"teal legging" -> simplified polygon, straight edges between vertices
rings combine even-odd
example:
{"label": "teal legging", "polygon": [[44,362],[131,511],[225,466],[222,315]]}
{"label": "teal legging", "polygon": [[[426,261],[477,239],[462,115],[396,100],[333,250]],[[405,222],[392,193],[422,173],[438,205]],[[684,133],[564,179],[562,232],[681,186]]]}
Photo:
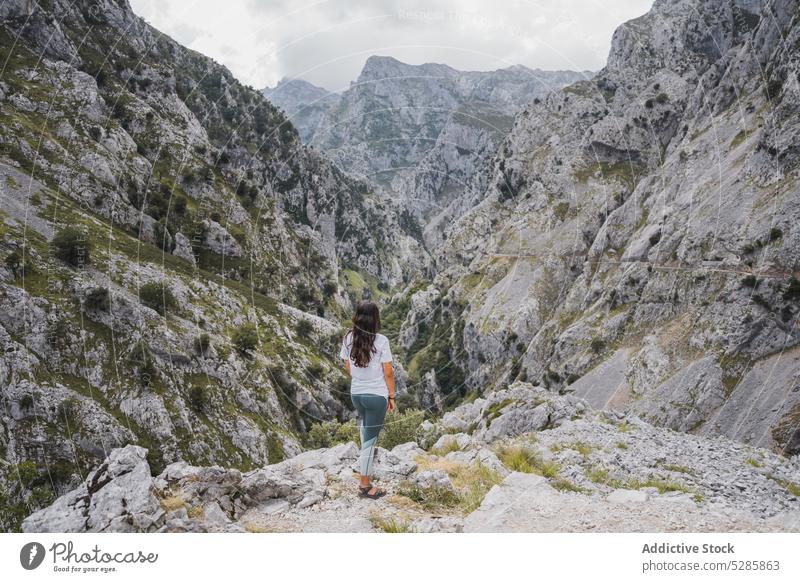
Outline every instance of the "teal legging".
{"label": "teal legging", "polygon": [[360,471],[362,476],[369,476],[372,463],[374,448],[384,423],[387,407],[387,398],[381,395],[373,394],[352,394],[351,399],[359,417],[359,422],[361,441],[360,464]]}

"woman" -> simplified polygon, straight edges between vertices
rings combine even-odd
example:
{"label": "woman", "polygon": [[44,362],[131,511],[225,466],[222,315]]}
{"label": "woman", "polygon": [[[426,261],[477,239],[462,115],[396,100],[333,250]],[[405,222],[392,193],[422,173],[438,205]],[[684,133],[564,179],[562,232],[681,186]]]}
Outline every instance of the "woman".
{"label": "woman", "polygon": [[361,441],[360,464],[360,495],[372,499],[378,499],[387,493],[374,485],[370,482],[370,470],[377,438],[383,426],[387,408],[390,412],[395,410],[395,387],[392,363],[392,356],[387,338],[378,332],[380,328],[380,320],[379,309],[375,303],[363,301],[358,304],[352,320],[353,327],[344,337],[340,354],[346,369],[351,378],[351,399],[359,417]]}

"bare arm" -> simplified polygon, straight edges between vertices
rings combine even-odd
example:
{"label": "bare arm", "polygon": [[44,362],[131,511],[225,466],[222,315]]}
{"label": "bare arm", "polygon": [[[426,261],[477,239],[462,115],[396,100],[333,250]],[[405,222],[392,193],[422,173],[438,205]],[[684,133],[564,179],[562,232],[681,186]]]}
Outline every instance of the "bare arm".
{"label": "bare arm", "polygon": [[391,411],[395,409],[395,385],[393,367],[392,362],[384,362],[383,365],[383,371],[387,386],[388,390],[388,394],[390,399],[388,408]]}
{"label": "bare arm", "polygon": [[351,372],[350,361],[348,360],[344,360],[344,365],[345,369],[348,374],[348,375],[352,375]]}

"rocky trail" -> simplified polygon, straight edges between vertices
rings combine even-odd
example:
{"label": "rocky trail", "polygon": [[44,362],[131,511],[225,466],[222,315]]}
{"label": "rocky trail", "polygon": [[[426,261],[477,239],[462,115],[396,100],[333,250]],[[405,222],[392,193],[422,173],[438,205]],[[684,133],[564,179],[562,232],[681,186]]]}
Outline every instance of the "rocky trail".
{"label": "rocky trail", "polygon": [[653,427],[636,418],[594,411],[582,400],[570,395],[556,396],[530,384],[518,383],[455,409],[435,423],[423,422],[415,441],[376,451],[375,480],[390,493],[377,502],[356,496],[357,446],[352,441],[305,452],[284,461],[247,472],[217,467],[194,467],[185,462],[173,463],[156,477],[151,476],[145,449],[131,445],[116,450],[77,488],[23,522],[25,532],[68,531],[396,532],[717,531],[800,531],[800,461],[719,437],[706,438]]}

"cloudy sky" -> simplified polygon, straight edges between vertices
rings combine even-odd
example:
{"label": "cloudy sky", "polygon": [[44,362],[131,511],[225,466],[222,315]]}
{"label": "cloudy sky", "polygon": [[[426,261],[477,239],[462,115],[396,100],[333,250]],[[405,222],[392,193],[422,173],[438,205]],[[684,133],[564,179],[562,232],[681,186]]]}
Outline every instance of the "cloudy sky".
{"label": "cloudy sky", "polygon": [[241,81],[257,88],[274,85],[282,77],[301,78],[334,91],[343,90],[356,78],[368,55],[388,55],[409,63],[441,62],[462,70],[490,70],[517,64],[546,69],[596,70],[604,66],[613,31],[620,23],[645,13],[653,0],[222,0],[130,0],[135,12],[178,41],[225,64]]}

